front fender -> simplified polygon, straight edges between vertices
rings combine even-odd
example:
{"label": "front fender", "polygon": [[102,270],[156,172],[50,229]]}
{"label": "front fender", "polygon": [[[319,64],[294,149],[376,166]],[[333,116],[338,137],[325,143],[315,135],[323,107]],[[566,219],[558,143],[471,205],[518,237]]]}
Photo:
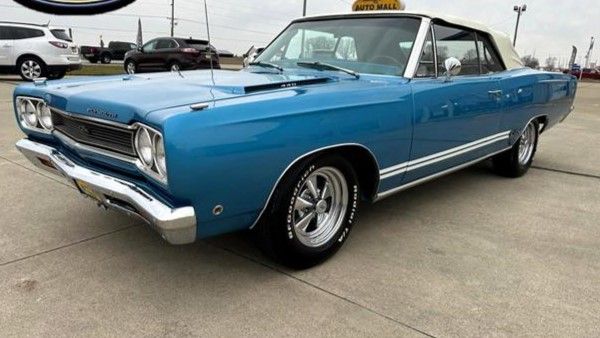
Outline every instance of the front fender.
{"label": "front fender", "polygon": [[[380,87],[377,93],[364,89],[342,95],[310,95],[302,89],[284,90],[262,96],[260,101],[242,97],[234,104],[230,102],[217,104],[204,111],[176,114],[163,122],[167,154],[170,191],[177,197],[184,197],[194,205],[198,219],[199,238],[248,228],[254,223],[265,206],[274,187],[287,168],[298,159],[317,150],[339,145],[356,144],[369,150],[379,162],[398,163],[398,157],[408,157],[412,118],[412,103],[409,86]],[[215,206],[223,206],[223,213],[219,215],[212,213]]]}

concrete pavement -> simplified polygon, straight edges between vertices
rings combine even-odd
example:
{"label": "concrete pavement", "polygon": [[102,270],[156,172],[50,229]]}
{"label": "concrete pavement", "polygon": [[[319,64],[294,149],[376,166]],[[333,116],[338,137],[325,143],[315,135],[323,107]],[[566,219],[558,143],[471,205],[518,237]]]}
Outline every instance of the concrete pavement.
{"label": "concrete pavement", "polygon": [[600,84],[581,83],[575,113],[563,124],[543,135],[534,168],[525,178],[514,180],[497,177],[483,164],[411,190],[364,209],[361,219],[344,248],[331,260],[314,269],[297,272],[278,267],[260,254],[244,234],[235,234],[181,247],[168,246],[153,232],[140,223],[115,213],[102,211],[62,182],[31,167],[14,148],[14,142],[22,136],[15,126],[10,95],[14,85],[5,82],[0,84],[0,333],[7,336],[91,336],[325,336],[600,336],[600,148]]}

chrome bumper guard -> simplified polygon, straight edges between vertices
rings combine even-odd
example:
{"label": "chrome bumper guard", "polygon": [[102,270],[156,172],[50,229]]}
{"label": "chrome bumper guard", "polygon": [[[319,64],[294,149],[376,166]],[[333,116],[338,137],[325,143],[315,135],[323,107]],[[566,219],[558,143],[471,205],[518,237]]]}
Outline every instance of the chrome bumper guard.
{"label": "chrome bumper guard", "polygon": [[151,226],[168,242],[175,245],[188,244],[196,241],[196,219],[193,207],[185,207],[173,209],[161,202],[132,183],[91,170],[77,165],[54,148],[26,139],[17,142],[16,146],[33,164],[42,169],[65,178],[72,185],[83,193],[82,188],[75,182],[80,182],[90,187],[97,196],[91,196],[102,206],[120,211],[143,220]]}

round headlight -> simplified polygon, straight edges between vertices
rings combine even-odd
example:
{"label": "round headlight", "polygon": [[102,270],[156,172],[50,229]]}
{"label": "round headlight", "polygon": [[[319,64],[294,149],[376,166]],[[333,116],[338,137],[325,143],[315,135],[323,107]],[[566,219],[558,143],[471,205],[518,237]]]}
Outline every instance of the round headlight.
{"label": "round headlight", "polygon": [[150,167],[153,165],[153,157],[152,140],[149,131],[145,128],[140,128],[136,135],[136,149],[139,157],[142,162],[145,166]]}
{"label": "round headlight", "polygon": [[43,128],[50,130],[53,128],[53,124],[52,119],[51,112],[48,106],[44,101],[40,101],[37,105],[37,114],[39,121]]}
{"label": "round headlight", "polygon": [[154,156],[156,168],[157,168],[160,175],[166,176],[166,161],[164,144],[163,140],[161,136],[157,134],[154,138]]}
{"label": "round headlight", "polygon": [[22,101],[21,102],[22,106],[21,107],[21,117],[27,126],[34,128],[36,128],[38,123],[37,113],[36,108],[32,102],[28,100],[24,100]]}

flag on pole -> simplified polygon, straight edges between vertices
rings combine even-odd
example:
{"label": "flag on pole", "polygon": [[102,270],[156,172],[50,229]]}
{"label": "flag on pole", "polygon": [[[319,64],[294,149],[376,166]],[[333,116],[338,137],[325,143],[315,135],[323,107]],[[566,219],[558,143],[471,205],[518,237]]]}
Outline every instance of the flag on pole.
{"label": "flag on pole", "polygon": [[143,43],[142,28],[141,19],[138,19],[138,29],[136,43],[138,47],[142,47]]}
{"label": "flag on pole", "polygon": [[572,70],[574,63],[575,65],[576,59],[576,58],[578,50],[576,46],[573,46],[572,53],[569,63],[569,70]]}

